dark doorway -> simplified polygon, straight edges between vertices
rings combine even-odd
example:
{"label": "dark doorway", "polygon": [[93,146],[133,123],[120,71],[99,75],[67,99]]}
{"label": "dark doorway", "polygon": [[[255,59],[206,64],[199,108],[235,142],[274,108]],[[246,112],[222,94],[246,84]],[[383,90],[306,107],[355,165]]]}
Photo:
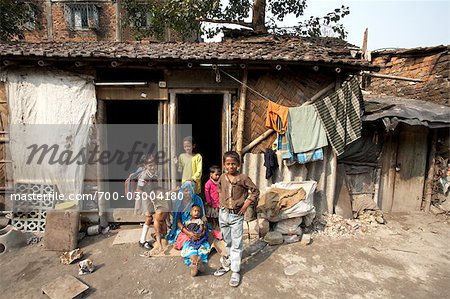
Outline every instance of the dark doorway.
{"label": "dark doorway", "polygon": [[[177,94],[178,101],[177,108],[178,113],[177,115],[179,124],[192,124],[192,134],[197,144],[197,150],[202,155],[203,163],[202,190],[204,184],[209,178],[209,166],[216,165],[221,166],[222,142],[222,118],[223,94]],[[182,139],[186,136],[178,136],[179,141],[177,145],[178,154],[182,152]]]}
{"label": "dark doorway", "polygon": [[[107,150],[113,155],[119,153],[123,153],[123,163],[118,163],[118,159],[112,159],[112,162],[107,164],[107,182],[110,199],[110,208],[134,208],[134,200],[128,200],[125,193],[124,182],[130,173],[135,171],[137,167],[136,162],[139,158],[140,153],[146,153],[153,150],[157,152],[158,114],[159,101],[129,100],[111,100],[105,102],[107,130],[106,134],[107,142]],[[131,157],[130,153],[134,153]]]}

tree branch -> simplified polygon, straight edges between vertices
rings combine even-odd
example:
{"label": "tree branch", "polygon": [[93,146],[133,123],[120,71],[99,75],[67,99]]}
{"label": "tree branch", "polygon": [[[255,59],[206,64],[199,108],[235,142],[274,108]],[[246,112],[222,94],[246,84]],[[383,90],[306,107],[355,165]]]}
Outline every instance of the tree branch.
{"label": "tree branch", "polygon": [[206,22],[222,24],[229,24],[238,25],[246,27],[252,28],[252,23],[240,21],[230,20],[223,20],[204,18],[196,18],[195,21],[198,22]]}

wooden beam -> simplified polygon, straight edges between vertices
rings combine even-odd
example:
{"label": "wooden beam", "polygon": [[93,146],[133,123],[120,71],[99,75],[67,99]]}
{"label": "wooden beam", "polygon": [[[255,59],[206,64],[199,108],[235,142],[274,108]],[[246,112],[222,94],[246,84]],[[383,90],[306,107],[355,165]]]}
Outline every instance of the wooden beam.
{"label": "wooden beam", "polygon": [[269,129],[266,131],[258,137],[245,147],[242,150],[242,155],[249,151],[252,148],[257,144],[272,134],[274,131],[273,129]]}
{"label": "wooden beam", "polygon": [[374,73],[365,72],[364,75],[367,75],[373,77],[387,79],[400,80],[404,81],[419,82],[424,82],[424,80],[398,76],[393,75],[389,75]]}
{"label": "wooden beam", "polygon": [[432,196],[433,192],[434,172],[435,157],[436,151],[437,136],[437,132],[436,128],[433,132],[431,146],[428,158],[428,166],[429,164],[428,174],[425,182],[424,191],[424,198],[425,200],[424,211],[429,213],[430,209]]}
{"label": "wooden beam", "polygon": [[244,69],[243,72],[242,82],[240,90],[240,98],[238,115],[237,136],[236,151],[240,154],[242,154],[243,135],[244,127],[245,116],[246,100],[247,89],[248,73],[247,69]]}
{"label": "wooden beam", "polygon": [[168,88],[159,88],[158,83],[151,83],[147,86],[96,86],[96,90],[97,98],[103,100],[168,100]]}

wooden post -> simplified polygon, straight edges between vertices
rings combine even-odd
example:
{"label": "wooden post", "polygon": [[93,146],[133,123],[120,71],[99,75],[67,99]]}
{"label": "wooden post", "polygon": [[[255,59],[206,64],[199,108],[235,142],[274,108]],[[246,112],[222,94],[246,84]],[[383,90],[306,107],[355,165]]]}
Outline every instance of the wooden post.
{"label": "wooden post", "polygon": [[[327,191],[327,201],[328,213],[332,214],[334,211],[334,205],[337,201],[336,199],[335,201],[336,191],[337,169],[337,155],[334,150],[330,149],[332,150],[332,156],[330,160],[330,172],[328,176],[327,177],[327,181],[329,178],[330,182],[326,184],[330,187]],[[336,79],[336,81],[334,89],[337,90],[341,87],[341,80],[339,76]]]}
{"label": "wooden post", "polygon": [[368,28],[366,28],[364,32],[363,42],[362,49],[361,49],[363,54],[363,58],[367,60],[366,54],[367,50],[368,36]]}
{"label": "wooden post", "polygon": [[247,68],[242,71],[244,72],[243,73],[242,82],[240,90],[240,99],[238,115],[237,137],[236,150],[239,154],[243,154],[242,146],[243,142],[243,135],[245,119],[246,97],[247,89],[248,73]]}
{"label": "wooden post", "polygon": [[223,94],[223,98],[222,117],[223,118],[222,123],[222,157],[225,152],[230,150],[231,146],[231,93],[227,92]]}
{"label": "wooden post", "polygon": [[[97,115],[97,142],[98,148],[100,153],[104,152],[107,146],[107,138],[106,140],[107,133],[105,129],[106,119],[106,113],[105,102],[102,100],[98,100]],[[100,196],[98,200],[98,207],[100,223],[100,227],[104,227],[108,226],[107,213],[107,204],[104,196]],[[105,165],[97,161],[97,187],[99,192],[103,192],[107,191],[106,189],[105,182],[106,172]]]}
{"label": "wooden post", "polygon": [[428,174],[427,178],[425,182],[424,191],[424,196],[425,200],[424,211],[429,213],[430,209],[433,192],[434,172],[435,157],[436,153],[437,134],[437,130],[435,128],[433,131],[432,137],[431,146],[428,158]]}
{"label": "wooden post", "polygon": [[[171,161],[176,155],[176,142],[177,144],[175,127],[176,123],[176,92],[170,92],[169,113],[169,129],[170,151],[170,155]],[[170,165],[170,189],[174,189],[176,186],[177,171],[175,163],[171,162]]]}

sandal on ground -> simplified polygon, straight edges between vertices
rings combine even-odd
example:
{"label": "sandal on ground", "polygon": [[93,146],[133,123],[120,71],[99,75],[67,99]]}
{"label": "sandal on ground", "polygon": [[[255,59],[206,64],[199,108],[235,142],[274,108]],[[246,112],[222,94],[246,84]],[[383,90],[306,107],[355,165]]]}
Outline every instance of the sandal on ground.
{"label": "sandal on ground", "polygon": [[220,276],[222,276],[231,270],[228,268],[221,267],[219,268],[214,272],[214,276],[218,277]]}
{"label": "sandal on ground", "polygon": [[139,246],[148,250],[151,250],[152,248],[152,246],[150,242],[148,241],[143,242],[145,243],[141,243],[139,240],[138,244],[139,242]]}
{"label": "sandal on ground", "polygon": [[233,272],[230,279],[229,284],[232,287],[237,287],[239,285],[240,281],[240,274],[237,272]]}

